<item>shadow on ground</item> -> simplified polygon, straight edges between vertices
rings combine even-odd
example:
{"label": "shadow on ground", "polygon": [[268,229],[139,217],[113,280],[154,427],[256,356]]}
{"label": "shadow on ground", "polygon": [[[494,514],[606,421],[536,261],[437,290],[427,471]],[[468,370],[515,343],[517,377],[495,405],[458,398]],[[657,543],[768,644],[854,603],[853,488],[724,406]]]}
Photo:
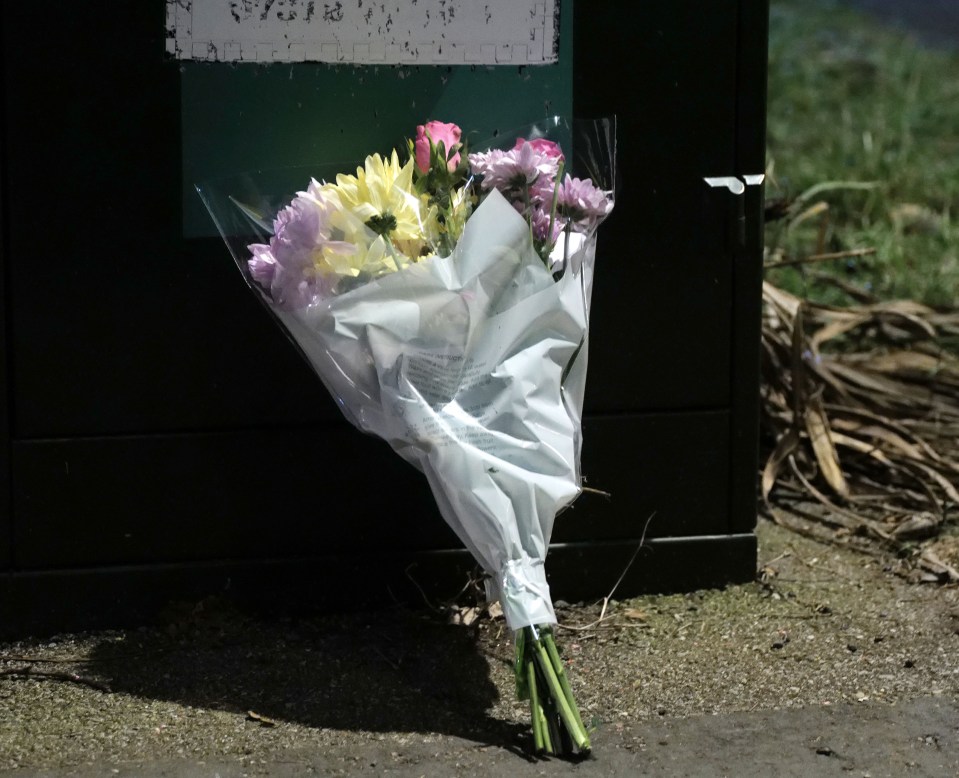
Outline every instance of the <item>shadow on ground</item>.
{"label": "shadow on ground", "polygon": [[250,617],[215,599],[191,606],[176,606],[167,613],[164,626],[128,634],[124,641],[100,643],[91,653],[87,667],[93,676],[108,679],[112,691],[206,709],[256,715],[269,721],[294,723],[314,728],[376,732],[439,733],[523,753],[523,726],[491,717],[488,712],[499,697],[473,630],[448,626],[427,615],[396,609],[373,614],[266,620]]}

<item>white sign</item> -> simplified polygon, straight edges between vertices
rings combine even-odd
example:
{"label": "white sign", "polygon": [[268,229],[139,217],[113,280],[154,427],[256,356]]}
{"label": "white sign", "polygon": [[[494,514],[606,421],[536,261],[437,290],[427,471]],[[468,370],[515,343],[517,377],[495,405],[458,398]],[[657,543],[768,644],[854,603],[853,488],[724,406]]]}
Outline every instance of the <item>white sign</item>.
{"label": "white sign", "polygon": [[554,63],[557,59],[559,0],[304,0],[167,0],[167,53],[176,58],[228,62],[311,62],[376,64],[520,65]]}

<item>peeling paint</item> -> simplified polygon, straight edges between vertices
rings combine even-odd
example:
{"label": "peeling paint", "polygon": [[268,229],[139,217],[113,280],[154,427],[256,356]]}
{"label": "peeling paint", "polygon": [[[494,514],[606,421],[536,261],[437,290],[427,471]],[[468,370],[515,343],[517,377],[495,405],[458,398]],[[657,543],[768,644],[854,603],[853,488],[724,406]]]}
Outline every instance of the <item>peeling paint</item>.
{"label": "peeling paint", "polygon": [[431,64],[518,65],[555,63],[558,56],[559,0],[393,0],[385,2],[342,0],[166,0],[167,53],[175,58],[225,62],[329,62],[363,64]]}

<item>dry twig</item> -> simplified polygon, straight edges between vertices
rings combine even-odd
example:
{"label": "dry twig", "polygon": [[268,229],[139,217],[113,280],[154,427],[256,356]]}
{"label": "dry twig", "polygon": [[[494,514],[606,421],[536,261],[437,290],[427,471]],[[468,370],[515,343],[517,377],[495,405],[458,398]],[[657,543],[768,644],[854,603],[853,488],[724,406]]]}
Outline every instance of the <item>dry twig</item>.
{"label": "dry twig", "polygon": [[39,678],[69,682],[87,686],[103,692],[111,692],[110,688],[106,683],[70,672],[34,670],[32,666],[28,665],[23,667],[0,670],[0,677],[23,678]]}

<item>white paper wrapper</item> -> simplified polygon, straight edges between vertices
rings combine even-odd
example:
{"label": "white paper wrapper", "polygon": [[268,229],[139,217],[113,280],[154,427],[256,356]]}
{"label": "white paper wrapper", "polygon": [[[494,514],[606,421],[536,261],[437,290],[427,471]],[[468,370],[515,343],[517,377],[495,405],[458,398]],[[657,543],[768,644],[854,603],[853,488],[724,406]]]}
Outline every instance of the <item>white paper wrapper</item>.
{"label": "white paper wrapper", "polygon": [[[314,166],[310,170],[256,171],[196,186],[244,277],[296,342],[347,418],[360,429],[383,438],[403,457],[426,475],[442,515],[489,575],[488,596],[500,600],[510,628],[555,623],[544,564],[555,517],[580,494],[581,418],[586,375],[588,315],[598,218],[580,221],[558,239],[548,269],[532,245],[529,224],[497,190],[490,191],[470,216],[451,256],[425,259],[371,280],[363,273],[301,298],[282,286],[279,294],[250,268],[251,244],[265,244],[273,240],[272,217],[291,202],[288,184],[312,179],[333,181],[341,171],[340,166]],[[501,134],[488,145],[510,150],[516,138],[554,140],[575,152],[565,163],[568,175],[589,180],[605,194],[608,215],[615,187],[615,118],[573,123],[554,116],[516,132]]]}
{"label": "white paper wrapper", "polygon": [[474,212],[452,256],[432,258],[299,311],[276,311],[346,415],[358,428],[386,439],[399,454],[426,474],[442,515],[491,577],[489,595],[500,599],[510,628],[556,622],[543,567],[555,516],[580,494],[579,454],[587,353],[586,335],[594,241],[573,233],[566,273],[556,282],[532,247],[528,225],[495,189]]}

